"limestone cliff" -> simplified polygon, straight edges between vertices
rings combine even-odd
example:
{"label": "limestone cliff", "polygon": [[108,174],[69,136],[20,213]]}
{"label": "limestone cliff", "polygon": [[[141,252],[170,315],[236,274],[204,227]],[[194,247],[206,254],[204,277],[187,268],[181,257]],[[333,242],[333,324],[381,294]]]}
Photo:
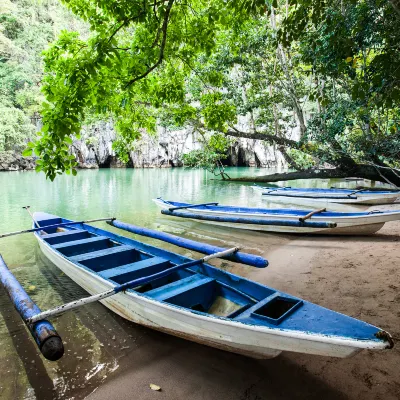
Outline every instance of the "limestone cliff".
{"label": "limestone cliff", "polygon": [[[200,149],[202,145],[199,135],[190,128],[171,131],[159,126],[157,135],[151,136],[143,133],[142,138],[135,143],[134,149],[130,154],[130,162],[126,165],[122,164],[116,157],[111,145],[115,139],[116,135],[112,122],[98,122],[83,128],[80,140],[75,140],[71,147],[71,153],[75,155],[80,167],[85,168],[131,167],[138,168],[175,167],[182,166],[182,155],[192,150]],[[285,163],[281,155],[274,146],[268,145],[263,141],[240,138],[234,138],[227,155],[226,163],[231,166],[269,167],[273,166],[284,165]],[[36,161],[31,157],[23,157],[17,152],[2,152],[0,156],[0,170],[18,170],[33,169]]]}

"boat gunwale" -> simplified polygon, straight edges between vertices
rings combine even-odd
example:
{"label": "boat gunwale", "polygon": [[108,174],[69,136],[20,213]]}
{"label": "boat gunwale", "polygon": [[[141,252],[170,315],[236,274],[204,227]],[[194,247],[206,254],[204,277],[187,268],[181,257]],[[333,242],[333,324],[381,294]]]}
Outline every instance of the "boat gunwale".
{"label": "boat gunwale", "polygon": [[[231,320],[227,318],[201,312],[161,301],[156,300],[148,296],[144,293],[139,293],[130,289],[122,293],[129,297],[141,299],[157,307],[183,314],[189,317],[201,320],[229,326],[233,328],[239,328],[251,332],[255,331],[259,333],[275,336],[280,336],[298,340],[316,342],[327,344],[350,347],[361,349],[385,349],[389,347],[389,343],[383,341],[378,338],[374,339],[358,339],[339,336],[326,335],[303,331],[296,331],[278,328],[274,328],[252,324],[241,321]],[[36,232],[35,234],[36,238],[58,257],[65,261],[73,267],[78,269],[96,279],[111,289],[116,286],[111,280],[105,279],[98,274],[82,264],[72,262],[66,257],[55,249],[49,244]],[[182,256],[178,254],[163,250],[163,251],[176,255],[185,260],[191,260],[190,258]],[[111,232],[105,231],[117,237],[121,236]],[[208,264],[204,264],[209,267],[219,269]],[[225,271],[221,271],[225,274],[233,275]],[[136,240],[124,237],[125,238],[134,242]],[[241,279],[252,282],[245,278],[240,277]],[[286,294],[277,290],[276,293]],[[343,314],[327,309],[341,315]],[[88,225],[90,228],[99,229]],[[266,286],[256,282],[259,285],[266,287]],[[87,224],[79,224],[83,227]],[[379,330],[376,326],[369,324]],[[296,299],[297,297],[291,296]],[[152,247],[151,245],[145,245]]]}

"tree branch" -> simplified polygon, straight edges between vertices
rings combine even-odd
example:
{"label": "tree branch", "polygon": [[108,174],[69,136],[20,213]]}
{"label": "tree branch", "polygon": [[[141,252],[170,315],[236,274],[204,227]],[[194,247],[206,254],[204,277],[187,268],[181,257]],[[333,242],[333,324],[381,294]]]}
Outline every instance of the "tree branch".
{"label": "tree branch", "polygon": [[160,47],[160,51],[158,60],[142,74],[128,81],[124,88],[125,89],[137,81],[143,79],[162,63],[164,56],[164,52],[166,44],[168,24],[169,22],[169,18],[172,7],[175,0],[169,0],[165,13],[161,30],[162,34],[162,39]]}
{"label": "tree branch", "polygon": [[138,15],[132,17],[127,19],[128,20],[123,21],[121,25],[113,32],[109,38],[107,43],[111,43],[110,42],[117,33],[124,27],[129,24],[132,20],[136,19],[145,14],[145,11],[141,11]]}
{"label": "tree branch", "polygon": [[[357,164],[354,168],[348,169],[333,168],[331,169],[309,169],[300,171],[283,173],[277,173],[261,176],[249,176],[245,177],[231,178],[231,181],[252,182],[273,182],[294,180],[301,179],[321,179],[344,178],[351,176],[388,183],[388,179],[384,177],[372,166],[364,164]],[[395,186],[399,187],[400,183],[400,178],[391,177],[391,184]]]}
{"label": "tree branch", "polygon": [[273,135],[263,132],[252,133],[244,132],[238,130],[234,128],[224,133],[228,136],[240,137],[257,140],[261,140],[277,144],[283,146],[299,149],[301,145],[297,141],[290,139]]}

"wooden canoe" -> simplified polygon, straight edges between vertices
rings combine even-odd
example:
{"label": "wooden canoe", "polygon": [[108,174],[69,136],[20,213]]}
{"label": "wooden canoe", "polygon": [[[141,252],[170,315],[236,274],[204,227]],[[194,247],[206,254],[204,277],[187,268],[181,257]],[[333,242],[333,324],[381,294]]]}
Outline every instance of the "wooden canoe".
{"label": "wooden canoe", "polygon": [[[392,346],[390,335],[375,326],[335,312],[290,295],[205,264],[201,264],[193,268],[181,270],[166,277],[102,300],[104,305],[122,317],[139,324],[193,341],[237,353],[257,358],[272,358],[284,351],[339,357],[349,357],[364,349],[381,350]],[[190,260],[186,257],[84,224],[74,225],[61,233],[52,228],[46,230],[46,226],[70,221],[47,213],[35,213],[34,218],[44,230],[34,233],[44,255],[80,286],[91,294],[103,292],[136,277],[146,276]]]}
{"label": "wooden canoe", "polygon": [[305,205],[309,204],[321,206],[328,206],[333,203],[360,205],[367,205],[390,204],[394,203],[400,196],[400,191],[388,190],[365,190],[333,188],[322,189],[320,188],[302,188],[282,187],[278,188],[274,187],[264,187],[254,184],[253,188],[261,192],[263,199],[278,202],[282,202]]}
{"label": "wooden canoe", "polygon": [[[261,221],[265,220],[290,221],[298,221],[313,210],[282,209],[282,208],[273,209],[215,205],[208,206],[202,206],[186,209],[182,208],[178,212],[172,211],[169,215],[180,217],[185,217],[196,220],[196,216],[215,216],[214,221],[210,218],[209,220],[201,220],[201,222],[234,228],[262,231],[289,233],[331,234],[336,235],[366,235],[374,233],[381,229],[386,222],[400,220],[400,210],[394,211],[345,212],[322,211],[314,214],[307,221],[333,223],[336,227],[332,228],[328,227],[309,227],[306,222],[297,226],[291,225],[255,224],[250,222],[256,219]],[[158,198],[153,200],[162,209],[168,210],[174,207],[180,207],[191,206],[191,203],[185,203],[165,200]],[[233,222],[232,218],[240,218],[240,223]],[[228,217],[230,222],[224,222],[224,217]]]}

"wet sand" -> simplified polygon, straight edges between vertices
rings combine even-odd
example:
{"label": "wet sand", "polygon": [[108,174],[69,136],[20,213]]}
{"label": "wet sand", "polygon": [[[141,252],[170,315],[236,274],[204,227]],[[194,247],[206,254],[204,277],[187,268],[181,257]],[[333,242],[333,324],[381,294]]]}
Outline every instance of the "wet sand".
{"label": "wet sand", "polygon": [[[131,324],[115,316],[116,325],[123,324],[125,331],[138,338],[130,351],[119,358],[119,368],[108,376],[100,386],[88,396],[87,400],[124,399],[234,399],[242,400],[305,399],[382,399],[389,400],[400,399],[400,343],[398,339],[394,349],[379,352],[365,351],[348,360],[283,352],[279,357],[269,360],[255,360],[193,343]],[[396,338],[400,337],[400,222],[387,223],[376,235],[365,237],[338,237],[273,235],[235,230],[228,232],[189,222],[184,224],[176,224],[176,229],[182,233],[195,232],[194,237],[208,236],[208,241],[217,244],[241,244],[244,249],[265,256],[270,262],[270,266],[264,270],[236,266],[230,269],[239,274],[329,308],[366,321],[387,330]],[[162,388],[161,392],[152,391],[149,386],[152,382]],[[398,208],[394,205],[385,209]]]}

